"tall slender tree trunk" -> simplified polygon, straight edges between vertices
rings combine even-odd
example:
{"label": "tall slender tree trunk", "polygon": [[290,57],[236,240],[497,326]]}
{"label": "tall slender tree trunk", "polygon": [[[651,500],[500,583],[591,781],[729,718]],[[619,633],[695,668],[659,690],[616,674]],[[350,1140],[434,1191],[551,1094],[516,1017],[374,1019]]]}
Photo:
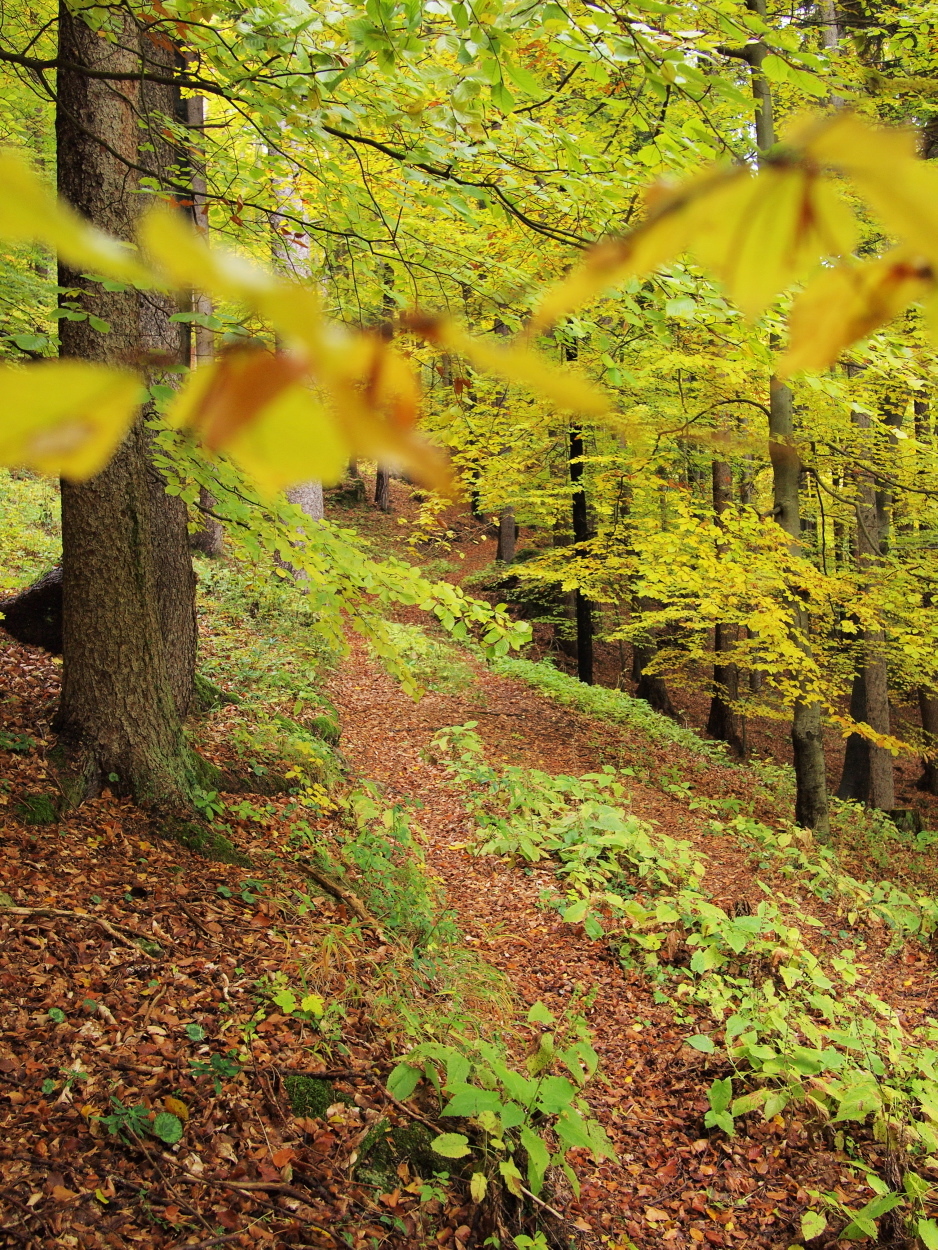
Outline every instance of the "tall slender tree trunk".
{"label": "tall slender tree trunk", "polygon": [[[194,225],[207,241],[209,229],[206,180],[201,148],[205,124],[205,99],[200,96],[193,96],[180,102],[184,120],[192,133],[189,150],[186,158],[191,186],[191,215]],[[190,533],[190,547],[210,557],[222,556],[224,548],[224,527],[211,513],[217,502],[208,487],[202,486],[199,493],[199,527]],[[210,327],[194,322],[183,350],[191,368],[205,367],[215,360],[215,333]],[[192,312],[208,317],[213,311],[210,297],[196,291],[192,296]]]}
{"label": "tall slender tree trunk", "polygon": [[[816,701],[797,699],[793,708],[791,734],[796,781],[796,823],[812,830],[822,838],[829,836],[829,805],[820,706]],[[799,490],[801,462],[792,444],[794,434],[792,392],[786,384],[773,377],[770,383],[770,454],[773,471],[774,514],[778,523],[792,539],[792,550],[797,551],[800,532],[800,505]],[[794,626],[806,655],[811,655],[807,638],[808,620],[803,608],[797,607],[794,613]]]}
{"label": "tall slender tree trunk", "polygon": [[[579,545],[589,540],[587,500],[583,484],[583,463],[584,447],[580,430],[571,430],[569,444],[569,471],[574,490],[572,498],[572,522],[574,543]],[[577,675],[581,682],[592,685],[594,678],[594,625],[591,601],[577,588],[575,592],[574,608],[576,625],[577,657]]]}
{"label": "tall slender tree trunk", "polygon": [[[793,708],[791,735],[796,781],[796,820],[799,825],[813,830],[822,839],[829,837],[829,807],[820,705],[815,701],[798,699]],[[793,446],[794,425],[792,391],[784,382],[773,376],[770,380],[770,454],[773,472],[774,513],[777,521],[791,538],[793,550],[797,551],[801,528],[799,490],[801,464]],[[760,41],[747,46],[743,54],[751,66],[757,143],[760,159],[776,142],[771,86],[761,67],[768,52],[765,44]],[[799,607],[795,613],[794,626],[807,652],[807,614]],[[746,0],[747,8],[766,19],[766,0]]]}
{"label": "tall slender tree trunk", "polygon": [[[872,807],[889,810],[895,807],[893,758],[890,752],[857,733],[852,733],[847,740],[838,797],[862,802]],[[863,630],[858,638],[859,659],[851,694],[850,715],[856,721],[864,723],[878,733],[889,734],[890,716],[884,630]],[[856,474],[858,494],[856,559],[860,572],[873,569],[882,559],[888,524],[887,499],[877,492],[873,481],[861,471]],[[854,423],[863,428],[870,428],[871,420],[865,413],[854,413]]]}
{"label": "tall slender tree trunk", "polygon": [[[733,707],[739,696],[739,672],[737,664],[724,662],[719,658],[731,649],[736,640],[736,627],[723,623],[717,623],[714,630],[714,644],[715,660],[713,673],[714,691],[711,701],[706,730],[714,738],[725,742],[741,757],[745,752],[742,719]],[[729,462],[712,461],[712,496],[714,513],[720,525],[722,515],[732,502],[732,472]],[[725,553],[725,544],[718,546],[718,555]]]}
{"label": "tall slender tree trunk", "polygon": [[[184,504],[166,494],[150,455],[150,435],[143,412],[108,468],[82,485],[62,483],[63,592],[63,686],[56,727],[71,777],[70,796],[78,801],[109,782],[140,801],[185,802],[200,768],[185,739],[181,723],[192,698],[196,636],[194,589]],[[99,227],[128,240],[142,206],[137,165],[147,166],[160,178],[171,160],[159,119],[173,114],[173,89],[130,79],[113,82],[89,78],[77,70],[59,69],[56,130],[59,192]],[[138,363],[147,351],[179,358],[179,328],[168,320],[176,306],[159,294],[108,290],[62,265],[59,284],[79,292],[84,306],[111,326],[105,335],[93,329],[88,321],[61,321],[61,355],[119,364]],[[59,16],[59,58],[65,64],[115,72],[138,72],[143,61],[164,74],[174,58],[145,37],[130,17],[120,17],[119,38],[112,44],[90,29],[63,2]]]}

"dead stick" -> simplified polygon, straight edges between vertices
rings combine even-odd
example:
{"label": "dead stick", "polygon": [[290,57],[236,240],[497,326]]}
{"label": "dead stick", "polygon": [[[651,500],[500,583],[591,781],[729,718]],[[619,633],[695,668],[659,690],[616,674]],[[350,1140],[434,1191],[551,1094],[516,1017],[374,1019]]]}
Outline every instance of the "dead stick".
{"label": "dead stick", "polygon": [[337,882],[333,877],[316,867],[307,860],[297,858],[295,862],[305,874],[340,901],[346,904],[350,909],[366,926],[372,930],[383,944],[388,941],[376,919],[369,913],[359,898],[352,892]]}
{"label": "dead stick", "polygon": [[51,908],[6,907],[0,907],[0,918],[5,915],[10,915],[26,917],[35,916],[50,918],[63,917],[86,921],[97,925],[119,942],[139,953],[140,949],[139,940],[151,941],[145,934],[136,934],[133,929],[125,926],[125,932],[136,935],[137,941],[131,941],[126,938],[112,925],[101,917],[92,914]]}
{"label": "dead stick", "polygon": [[523,1186],[519,1186],[521,1192],[531,1199],[540,1206],[557,1218],[563,1221],[569,1219],[535,1195]]}

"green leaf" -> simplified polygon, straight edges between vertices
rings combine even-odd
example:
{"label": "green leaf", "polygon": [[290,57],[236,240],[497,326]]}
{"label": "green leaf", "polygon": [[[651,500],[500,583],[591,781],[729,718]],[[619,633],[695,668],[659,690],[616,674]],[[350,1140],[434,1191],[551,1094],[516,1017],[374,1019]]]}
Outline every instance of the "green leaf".
{"label": "green leaf", "polygon": [[189,1039],[195,1042],[199,1042],[205,1039],[205,1033],[203,1028],[200,1024],[192,1022],[185,1025],[185,1032]]}
{"label": "green leaf", "polygon": [[387,1083],[387,1090],[390,1095],[402,1102],[410,1097],[421,1079],[422,1071],[405,1062],[396,1065],[390,1074]]}
{"label": "green leaf", "polygon": [[176,1116],[164,1110],[155,1117],[150,1128],[151,1134],[170,1146],[181,1139],[183,1132],[183,1126],[181,1120]]}
{"label": "green leaf", "polygon": [[922,1242],[926,1250],[938,1250],[938,1223],[933,1219],[928,1219],[920,1218],[917,1222],[916,1229],[918,1237]]}
{"label": "green leaf", "polygon": [[442,1157],[456,1159],[464,1157],[470,1153],[468,1138],[463,1134],[449,1133],[440,1135],[431,1142],[431,1148]]}
{"label": "green leaf", "polygon": [[320,1017],[324,1014],[325,1008],[325,1003],[322,997],[316,994],[310,994],[303,997],[300,1003],[300,1010],[313,1016]]}
{"label": "green leaf", "polygon": [[527,1019],[528,1023],[537,1023],[551,1025],[555,1022],[555,1018],[546,1006],[538,1000],[530,1009],[527,1015]]}
{"label": "green leaf", "polygon": [[463,1117],[474,1116],[485,1110],[501,1113],[502,1107],[501,1101],[495,1092],[470,1085],[457,1086],[447,1085],[447,1093],[455,1092],[441,1112],[442,1116],[456,1116]]}
{"label": "green leaf", "polygon": [[566,1077],[550,1076],[542,1081],[537,1102],[538,1109],[548,1114],[556,1114],[570,1106],[577,1094],[577,1089]]}
{"label": "green leaf", "polygon": [[809,1240],[821,1234],[827,1228],[827,1218],[819,1212],[812,1210],[808,1210],[801,1216],[801,1235],[805,1240]]}
{"label": "green leaf", "polygon": [[272,1001],[280,1010],[286,1014],[290,1014],[295,1011],[298,1005],[297,1000],[292,990],[286,989],[273,996]]}
{"label": "green leaf", "polygon": [[48,1015],[50,1020],[55,1023],[58,1024],[64,1023],[66,1019],[65,1013],[58,1007],[49,1008]]}
{"label": "green leaf", "polygon": [[732,1100],[732,1078],[727,1078],[714,1080],[708,1091],[708,1099],[712,1110],[716,1113],[721,1113],[727,1110]]}
{"label": "green leaf", "polygon": [[708,1035],[702,1034],[698,1034],[692,1036],[687,1039],[687,1044],[699,1051],[705,1053],[713,1053],[715,1049],[714,1043]]}
{"label": "green leaf", "polygon": [[525,1126],[521,1130],[520,1137],[521,1143],[527,1155],[527,1169],[529,1185],[533,1194],[538,1195],[542,1188],[545,1174],[550,1162],[550,1152],[540,1136],[530,1127]]}

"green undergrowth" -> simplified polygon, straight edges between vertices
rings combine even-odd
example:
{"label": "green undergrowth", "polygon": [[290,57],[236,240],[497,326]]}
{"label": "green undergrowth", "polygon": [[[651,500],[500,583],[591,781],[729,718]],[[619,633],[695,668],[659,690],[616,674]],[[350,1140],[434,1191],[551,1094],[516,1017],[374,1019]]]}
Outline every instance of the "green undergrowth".
{"label": "green undergrowth", "polygon": [[[729,915],[701,887],[707,859],[688,842],[669,837],[629,812],[623,782],[612,768],[579,777],[556,776],[516,767],[494,767],[485,761],[481,740],[469,729],[460,726],[438,734],[434,748],[444,756],[477,826],[471,846],[476,853],[553,863],[559,891],[544,903],[557,906],[566,922],[582,925],[587,939],[607,941],[627,965],[641,967],[680,1021],[698,1030],[688,1037],[689,1045],[724,1062],[726,1075],[713,1082],[703,1128],[734,1134],[737,1121],[755,1113],[770,1118],[794,1110],[865,1172],[876,1197],[861,1211],[846,1211],[836,1193],[816,1194],[805,1227],[822,1231],[829,1217],[845,1227],[847,1238],[875,1237],[878,1218],[897,1208],[926,1246],[938,1245],[938,1223],[927,1217],[925,1202],[938,1169],[938,1022],[930,1017],[920,1029],[905,1029],[897,1012],[866,986],[870,972],[851,948],[828,954],[818,932],[824,925],[794,898],[767,894],[750,915]],[[907,904],[888,883],[881,883],[882,897],[837,873],[832,852],[750,823],[740,832],[774,860],[790,865],[799,883],[851,895],[844,905],[862,906],[900,934],[929,932],[936,906],[932,899]],[[883,1173],[882,1158],[887,1155],[900,1166],[901,1185]]]}
{"label": "green undergrowth", "polygon": [[501,675],[523,681],[558,702],[595,718],[639,730],[653,742],[677,745],[695,755],[731,767],[733,763],[724,744],[700,738],[692,729],[680,725],[654,711],[646,701],[637,699],[625,692],[582,683],[578,679],[560,671],[546,660],[536,662],[512,657],[505,657],[493,661],[492,668]]}
{"label": "green undergrowth", "polygon": [[0,598],[27,586],[54,566],[60,558],[61,547],[58,486],[54,481],[32,474],[25,470],[13,472],[0,468],[0,550],[3,554],[3,566],[0,570]]}
{"label": "green undergrowth", "polygon": [[390,640],[411,670],[417,684],[424,689],[449,693],[464,693],[472,690],[476,680],[473,669],[452,644],[434,636],[418,625],[388,622],[387,631]]}

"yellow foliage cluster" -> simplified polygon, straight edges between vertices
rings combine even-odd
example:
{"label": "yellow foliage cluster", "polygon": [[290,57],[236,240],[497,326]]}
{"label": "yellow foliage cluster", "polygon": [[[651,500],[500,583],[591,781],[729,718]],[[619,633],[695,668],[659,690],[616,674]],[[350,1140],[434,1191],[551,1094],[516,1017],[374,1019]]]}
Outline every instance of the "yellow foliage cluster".
{"label": "yellow foliage cluster", "polygon": [[[554,368],[529,346],[529,341],[624,278],[640,277],[690,251],[717,276],[748,319],[756,318],[790,285],[807,281],[791,312],[789,349],[780,364],[780,374],[829,365],[847,345],[887,321],[914,299],[934,304],[938,241],[938,172],[916,158],[911,134],[875,128],[844,111],[830,118],[801,120],[762,168],[716,166],[675,187],[655,186],[648,193],[646,218],[630,235],[602,242],[540,302],[520,340],[505,347],[470,335],[450,320],[415,313],[403,319],[408,333],[468,359],[475,367],[539,392],[558,407],[603,416],[610,409],[606,395],[574,370]],[[312,477],[335,481],[349,457],[366,456],[399,464],[429,486],[446,488],[444,461],[415,433],[420,393],[411,363],[379,334],[352,331],[327,321],[312,286],[288,281],[231,253],[213,249],[168,206],[156,207],[141,220],[139,252],[106,236],[52,198],[24,162],[10,153],[0,156],[0,235],[17,240],[34,239],[56,250],[69,264],[112,280],[181,291],[193,289],[244,306],[277,333],[282,349],[235,348],[192,376],[168,408],[169,424],[190,429],[208,451],[229,453],[266,493]],[[0,439],[0,462],[83,479],[107,464],[140,403],[140,383],[132,374],[83,362],[63,361],[0,368],[0,398],[11,417]],[[870,262],[851,259],[857,236],[855,217],[837,184],[845,177],[899,241],[891,252]]]}

